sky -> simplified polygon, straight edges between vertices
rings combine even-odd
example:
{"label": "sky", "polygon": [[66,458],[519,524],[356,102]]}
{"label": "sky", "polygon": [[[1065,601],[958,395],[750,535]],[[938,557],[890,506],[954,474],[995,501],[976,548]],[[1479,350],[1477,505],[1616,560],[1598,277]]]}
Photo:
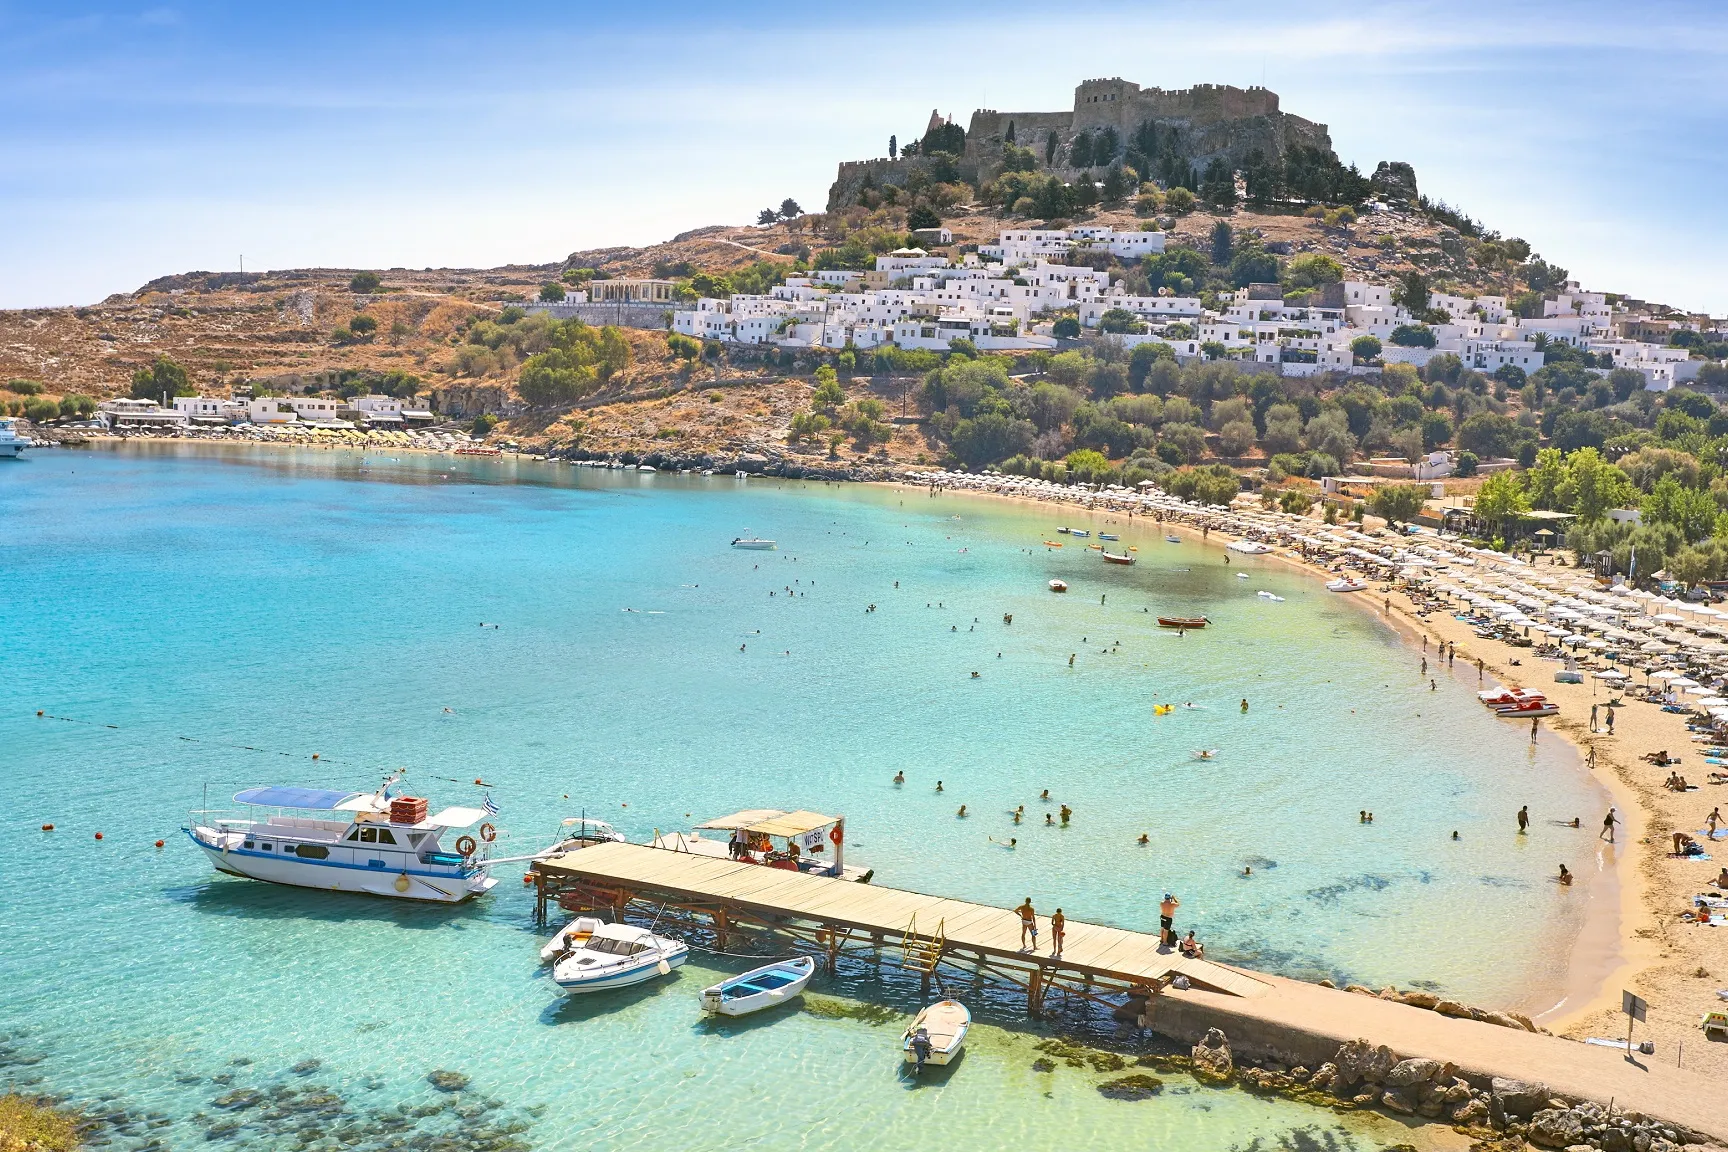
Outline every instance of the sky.
{"label": "sky", "polygon": [[472,267],[551,262],[581,248],[652,243],[701,225],[746,223],[787,196],[820,210],[837,161],[885,155],[888,135],[916,138],[934,106],[963,124],[974,107],[1038,111],[1071,107],[1074,86],[1087,77],[1120,76],[1149,87],[1263,83],[1280,94],[1283,110],[1328,124],[1338,155],[1368,171],[1386,158],[1413,163],[1421,188],[1507,235],[1520,235],[1586,285],[1719,315],[1728,314],[1728,6],[1712,0],[1403,3],[1320,6],[1256,0],[939,6],[878,0],[866,6],[660,3],[402,3],[15,3],[0,0],[0,308],[88,304],[170,272],[303,267]]}

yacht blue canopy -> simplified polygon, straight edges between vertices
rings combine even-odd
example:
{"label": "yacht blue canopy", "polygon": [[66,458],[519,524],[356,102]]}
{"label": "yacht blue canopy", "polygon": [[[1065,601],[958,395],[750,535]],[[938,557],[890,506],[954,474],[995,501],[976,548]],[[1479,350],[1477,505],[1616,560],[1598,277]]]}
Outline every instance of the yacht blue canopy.
{"label": "yacht blue canopy", "polygon": [[311,810],[332,810],[362,794],[352,792],[306,788],[266,786],[244,790],[234,796],[235,803]]}

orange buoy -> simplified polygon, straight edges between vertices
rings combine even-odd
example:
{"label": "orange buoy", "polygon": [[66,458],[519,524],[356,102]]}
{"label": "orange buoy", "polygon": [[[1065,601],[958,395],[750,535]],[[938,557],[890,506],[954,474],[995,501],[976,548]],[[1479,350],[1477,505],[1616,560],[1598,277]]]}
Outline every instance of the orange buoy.
{"label": "orange buoy", "polygon": [[165,841],[159,838],[155,843],[155,847],[159,849],[165,847]]}
{"label": "orange buoy", "polygon": [[44,710],[37,710],[36,714],[39,718],[44,715]]}
{"label": "orange buoy", "polygon": [[533,883],[533,876],[531,873],[523,874],[523,884],[528,885]]}
{"label": "orange buoy", "polygon": [[46,832],[55,830],[55,825],[52,823],[46,823],[41,826],[41,830]]}
{"label": "orange buoy", "polygon": [[310,757],[314,760],[319,760],[319,754],[315,753]]}
{"label": "orange buoy", "polygon": [[103,833],[98,831],[94,835],[95,840],[103,840]]}

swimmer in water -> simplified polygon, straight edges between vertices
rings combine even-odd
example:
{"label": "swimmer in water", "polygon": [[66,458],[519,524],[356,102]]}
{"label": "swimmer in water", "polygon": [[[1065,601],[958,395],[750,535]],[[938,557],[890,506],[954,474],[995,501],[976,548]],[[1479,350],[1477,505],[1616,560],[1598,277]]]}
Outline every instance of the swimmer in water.
{"label": "swimmer in water", "polygon": [[967,810],[966,805],[962,804],[957,811],[957,817],[962,818],[967,818]]}
{"label": "swimmer in water", "polygon": [[1138,839],[1137,844],[1144,846],[1149,844],[1149,835],[1143,832]]}
{"label": "swimmer in water", "polygon": [[1046,812],[1046,826],[1053,826],[1054,822],[1052,814]]}
{"label": "swimmer in water", "polygon": [[893,783],[896,785],[903,785],[905,782],[904,772],[898,770],[893,779]]}
{"label": "swimmer in water", "polygon": [[939,793],[943,791],[943,782],[940,780],[938,780],[935,787],[935,791]]}
{"label": "swimmer in water", "polygon": [[1050,798],[1048,789],[1047,788],[1041,791],[1040,798],[1041,801],[1048,801]]}

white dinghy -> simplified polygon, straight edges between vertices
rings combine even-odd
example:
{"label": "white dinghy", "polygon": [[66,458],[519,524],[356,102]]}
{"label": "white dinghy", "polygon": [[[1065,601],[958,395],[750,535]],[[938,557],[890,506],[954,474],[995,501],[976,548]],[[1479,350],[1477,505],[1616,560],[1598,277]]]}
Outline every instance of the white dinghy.
{"label": "white dinghy", "polygon": [[951,1063],[961,1052],[971,1020],[969,1010],[957,1000],[943,1000],[924,1008],[904,1033],[902,1046],[905,1062],[914,1064],[914,1074],[921,1072],[925,1064],[944,1065]]}
{"label": "white dinghy", "polygon": [[711,1015],[742,1016],[785,1003],[800,995],[815,973],[815,960],[806,956],[762,966],[704,989],[701,995],[702,1012]]}

